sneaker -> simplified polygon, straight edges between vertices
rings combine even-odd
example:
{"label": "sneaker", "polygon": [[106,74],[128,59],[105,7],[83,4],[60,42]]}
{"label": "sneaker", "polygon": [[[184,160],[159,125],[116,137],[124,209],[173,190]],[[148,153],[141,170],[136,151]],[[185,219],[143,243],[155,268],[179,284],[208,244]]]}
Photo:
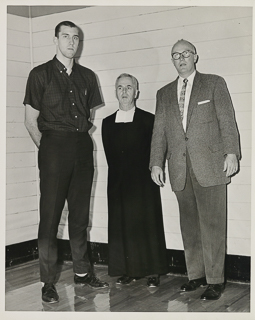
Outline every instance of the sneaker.
{"label": "sneaker", "polygon": [[83,277],[81,277],[75,274],[74,279],[75,284],[87,285],[88,286],[91,288],[105,288],[109,287],[109,284],[106,282],[104,282],[99,279],[94,275],[92,274],[88,274]]}

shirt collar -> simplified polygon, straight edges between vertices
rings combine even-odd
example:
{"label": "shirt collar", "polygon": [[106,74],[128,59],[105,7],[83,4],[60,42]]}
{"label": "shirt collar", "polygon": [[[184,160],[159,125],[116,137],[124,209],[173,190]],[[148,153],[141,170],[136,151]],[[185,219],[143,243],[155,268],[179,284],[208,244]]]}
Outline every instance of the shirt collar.
{"label": "shirt collar", "polygon": [[116,110],[121,113],[131,113],[135,111],[135,106],[133,107],[129,110],[125,111],[120,109]]}
{"label": "shirt collar", "polygon": [[[57,59],[56,54],[53,59],[53,61],[55,64],[58,70],[62,73],[62,72],[66,72],[67,68],[66,70],[66,67]],[[73,59],[73,62],[72,71],[74,71],[76,66],[75,59]]]}
{"label": "shirt collar", "polygon": [[[193,84],[194,78],[196,74],[196,70],[194,70],[194,72],[188,77],[185,79],[188,79],[188,84],[191,85]],[[184,78],[180,76],[179,75],[178,81],[179,85],[181,84],[182,86],[183,82],[183,81],[185,78]]]}

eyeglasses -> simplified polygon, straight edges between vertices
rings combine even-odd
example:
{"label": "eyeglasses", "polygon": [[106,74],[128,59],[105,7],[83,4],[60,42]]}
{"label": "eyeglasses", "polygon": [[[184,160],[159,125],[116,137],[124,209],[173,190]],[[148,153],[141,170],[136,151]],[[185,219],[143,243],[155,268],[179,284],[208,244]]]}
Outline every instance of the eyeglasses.
{"label": "eyeglasses", "polygon": [[175,52],[172,54],[172,58],[175,60],[179,60],[181,57],[182,56],[183,58],[187,58],[190,57],[190,53],[195,54],[195,53],[189,50],[184,50],[186,51],[181,52],[183,53]]}

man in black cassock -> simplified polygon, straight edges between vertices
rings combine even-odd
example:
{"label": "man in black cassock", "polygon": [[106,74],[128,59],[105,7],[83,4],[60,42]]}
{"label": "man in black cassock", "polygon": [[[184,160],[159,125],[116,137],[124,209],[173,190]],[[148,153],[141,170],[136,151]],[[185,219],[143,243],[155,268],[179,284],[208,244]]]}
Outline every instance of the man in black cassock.
{"label": "man in black cassock", "polygon": [[154,119],[154,115],[136,107],[135,102],[138,95],[138,83],[136,78],[131,75],[123,73],[118,77],[115,84],[116,96],[119,102],[119,110],[103,120],[102,129],[102,138],[108,166],[108,230],[109,264],[108,272],[110,276],[122,276],[117,279],[117,284],[128,284],[140,277],[147,277],[147,286],[156,288],[159,284],[159,275],[168,273],[166,250],[160,193],[159,187],[152,182],[149,168],[150,148]]}

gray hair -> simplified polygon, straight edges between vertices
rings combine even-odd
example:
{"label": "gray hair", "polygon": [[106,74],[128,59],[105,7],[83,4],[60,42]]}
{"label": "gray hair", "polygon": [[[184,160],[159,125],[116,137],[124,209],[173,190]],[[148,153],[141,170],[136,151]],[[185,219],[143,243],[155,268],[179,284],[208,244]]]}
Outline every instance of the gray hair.
{"label": "gray hair", "polygon": [[138,89],[138,81],[134,76],[127,73],[123,73],[119,75],[116,80],[115,84],[115,88],[117,88],[117,83],[120,78],[124,78],[127,77],[131,78],[132,81],[137,91]]}
{"label": "gray hair", "polygon": [[185,42],[189,44],[189,45],[193,47],[194,53],[197,54],[197,51],[195,46],[190,42],[186,40],[182,39],[178,40],[174,45],[173,44],[172,51],[175,46],[176,45],[180,42]]}

